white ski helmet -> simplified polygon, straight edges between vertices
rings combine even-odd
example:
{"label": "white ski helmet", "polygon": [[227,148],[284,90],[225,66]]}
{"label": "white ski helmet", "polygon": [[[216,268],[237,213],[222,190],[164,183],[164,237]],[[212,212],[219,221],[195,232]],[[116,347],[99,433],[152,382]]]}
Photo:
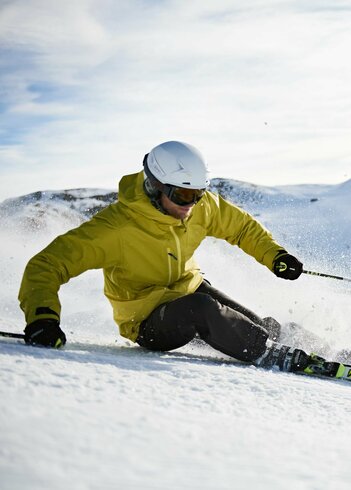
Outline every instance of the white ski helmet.
{"label": "white ski helmet", "polygon": [[163,184],[178,187],[192,189],[206,189],[209,184],[209,178],[208,169],[204,158],[201,154],[194,146],[178,141],[167,141],[155,147],[145,156],[144,165],[146,176],[150,178],[150,173],[156,179]]}

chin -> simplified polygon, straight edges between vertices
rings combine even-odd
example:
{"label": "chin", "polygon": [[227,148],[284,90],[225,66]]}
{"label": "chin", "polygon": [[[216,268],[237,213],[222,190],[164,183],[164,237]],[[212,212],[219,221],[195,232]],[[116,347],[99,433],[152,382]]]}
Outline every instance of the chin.
{"label": "chin", "polygon": [[183,219],[187,217],[191,214],[191,209],[184,212],[179,212],[176,217],[179,219]]}

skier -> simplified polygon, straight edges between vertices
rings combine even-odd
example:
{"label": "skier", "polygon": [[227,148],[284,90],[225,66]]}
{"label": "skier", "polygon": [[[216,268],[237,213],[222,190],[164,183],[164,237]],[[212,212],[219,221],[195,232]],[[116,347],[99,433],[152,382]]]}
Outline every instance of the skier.
{"label": "skier", "polygon": [[239,247],[273,272],[277,277],[295,281],[303,271],[303,264],[274,240],[269,232],[250,215],[207,189],[209,184],[207,167],[203,157],[195,147],[178,141],[168,141],[153,148],[144,158],[143,171],[123,177],[120,182],[118,200],[78,227],[57,238],[42,251],[30,260],[25,270],[19,294],[20,305],[26,317],[25,340],[28,344],[59,347],[65,344],[66,337],[60,326],[60,306],[58,292],[61,285],[89,269],[104,269],[104,291],[113,308],[113,314],[121,335],[149,350],[166,351],[181,347],[197,336],[219,351],[242,361],[265,367],[278,366],[282,371],[307,371],[319,358],[277,343],[280,326],[273,318],[263,319],[209,284],[203,277],[193,257],[194,252],[206,236],[217,237]]}

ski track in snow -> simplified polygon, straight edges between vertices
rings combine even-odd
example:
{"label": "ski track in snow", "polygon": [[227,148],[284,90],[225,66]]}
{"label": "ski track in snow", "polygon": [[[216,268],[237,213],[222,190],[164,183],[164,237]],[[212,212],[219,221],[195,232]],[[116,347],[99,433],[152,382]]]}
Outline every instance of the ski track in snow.
{"label": "ski track in snow", "polygon": [[[263,370],[237,363],[207,347],[194,343],[170,353],[160,354],[147,352],[120,338],[112,321],[110,308],[102,293],[102,279],[100,271],[91,271],[62,287],[60,296],[63,306],[62,325],[69,339],[66,347],[59,351],[25,346],[22,341],[0,338],[0,485],[2,490],[30,490],[161,489],[244,489],[345,490],[349,488],[351,473],[350,465],[345,461],[351,433],[348,420],[348,410],[351,400],[351,384]],[[307,350],[322,350],[334,355],[341,347],[351,347],[350,317],[350,286],[335,281],[305,276],[294,282],[282,281],[235,248],[208,238],[197,252],[198,260],[211,283],[264,316],[273,315],[284,324],[295,320],[320,338],[294,338],[286,327],[285,334],[288,343],[301,343]],[[306,265],[334,273],[334,264],[343,275],[349,274],[350,252],[345,245],[350,244],[349,212],[350,195],[342,187],[327,200],[300,204],[262,206],[259,218],[288,249],[300,254]],[[78,217],[68,209],[65,213],[46,217],[45,227],[39,220],[36,232],[28,231],[26,220],[2,227],[0,270],[2,280],[0,300],[0,329],[20,332],[24,322],[16,300],[21,275],[27,260],[57,234],[75,225]],[[291,190],[300,197],[304,194],[295,187]],[[328,235],[340,239],[328,241]]]}

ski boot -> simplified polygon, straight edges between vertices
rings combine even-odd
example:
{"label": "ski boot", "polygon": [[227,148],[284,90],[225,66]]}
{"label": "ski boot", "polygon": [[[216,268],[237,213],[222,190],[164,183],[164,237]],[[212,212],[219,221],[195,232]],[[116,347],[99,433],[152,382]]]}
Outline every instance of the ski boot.
{"label": "ski boot", "polygon": [[267,348],[263,355],[254,361],[254,365],[267,369],[273,369],[277,367],[281,371],[288,372],[292,372],[310,375],[324,376],[334,378],[343,378],[345,369],[346,368],[343,364],[336,362],[329,362],[314,353],[308,354],[301,349],[292,348],[288,346],[269,341],[267,341]]}

